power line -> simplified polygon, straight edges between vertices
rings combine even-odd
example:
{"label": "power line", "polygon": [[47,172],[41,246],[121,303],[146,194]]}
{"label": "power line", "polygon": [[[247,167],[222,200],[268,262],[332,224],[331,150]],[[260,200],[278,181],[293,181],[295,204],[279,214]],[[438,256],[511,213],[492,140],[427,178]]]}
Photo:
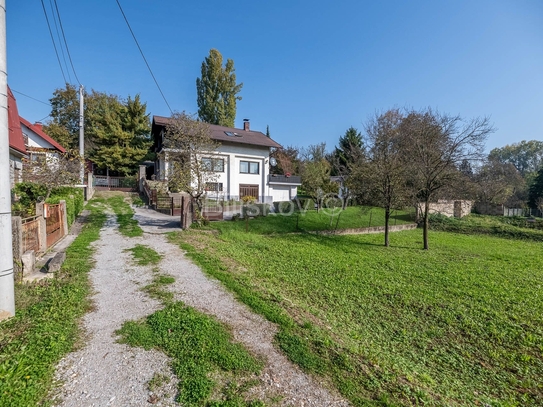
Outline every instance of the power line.
{"label": "power line", "polygon": [[49,0],[56,32],[60,48],[61,48],[61,52],[68,77],[68,78],[71,84],[72,82],[65,55],[64,51],[64,47],[62,47],[62,43],[57,23],[57,19],[55,16],[55,11],[53,7],[53,4],[51,0]]}
{"label": "power line", "polygon": [[21,95],[36,101],[42,103],[46,105],[51,106],[50,103],[44,102],[35,98],[18,91],[11,88],[12,92],[14,92]]}
{"label": "power line", "polygon": [[156,85],[158,89],[170,111],[173,115],[173,112],[169,104],[166,99],[166,98],[159,85],[152,71],[142,50],[130,25],[124,12],[119,1],[120,0],[116,0],[117,3],[120,10],[129,29],[138,48]]}
{"label": "power line", "polygon": [[80,82],[76,73],[68,46],[63,28],[62,22],[58,8],[57,2],[58,1],[54,0],[56,10],[61,30],[63,39],[64,39],[64,42],[68,56],[74,75],[80,86],[82,82]]}
{"label": "power line", "polygon": [[62,74],[65,83],[69,83],[66,80],[66,79],[58,53],[57,49],[52,32],[48,17],[43,0],[41,0],[42,7],[45,15],[46,20],[55,51],[56,55]]}

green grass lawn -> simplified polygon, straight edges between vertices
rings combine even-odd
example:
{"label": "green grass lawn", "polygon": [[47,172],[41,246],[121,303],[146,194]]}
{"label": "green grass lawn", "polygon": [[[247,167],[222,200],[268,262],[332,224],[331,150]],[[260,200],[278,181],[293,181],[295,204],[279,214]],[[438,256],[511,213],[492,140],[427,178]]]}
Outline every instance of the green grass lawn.
{"label": "green grass lawn", "polygon": [[[287,211],[283,214],[270,214],[266,217],[257,217],[248,221],[248,228],[250,232],[259,234],[290,233],[305,231],[317,231],[352,228],[363,228],[373,226],[380,226],[384,225],[384,210],[380,208],[360,207],[348,207],[343,211],[336,209],[324,209],[318,212],[314,210],[301,211],[297,210],[292,213]],[[245,231],[246,225],[245,220],[241,219],[236,222],[214,222],[212,227],[226,233],[233,231]],[[395,211],[392,213],[390,225],[400,224],[413,223],[413,213],[408,211]]]}
{"label": "green grass lawn", "polygon": [[430,251],[421,250],[422,234],[420,230],[392,233],[390,248],[382,247],[382,235],[332,236],[268,234],[277,220],[269,218],[250,220],[250,233],[244,232],[243,222],[225,222],[212,224],[221,233],[193,232],[171,235],[206,271],[220,280],[253,309],[280,325],[280,330],[276,338],[278,346],[294,361],[305,369],[329,381],[356,406],[486,406],[543,406],[543,253],[541,243],[492,237],[430,231]]}

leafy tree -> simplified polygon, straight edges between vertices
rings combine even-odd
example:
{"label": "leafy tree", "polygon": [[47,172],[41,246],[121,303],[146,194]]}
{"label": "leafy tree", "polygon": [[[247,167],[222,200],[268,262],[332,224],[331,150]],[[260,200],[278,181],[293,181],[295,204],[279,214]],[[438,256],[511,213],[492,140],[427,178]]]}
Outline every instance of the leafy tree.
{"label": "leafy tree", "polygon": [[499,204],[504,204],[514,206],[519,206],[519,199],[524,193],[526,189],[526,183],[520,173],[512,163],[504,163],[497,160],[488,160],[480,167],[474,177],[476,185],[476,196],[478,201],[486,203]]}
{"label": "leafy tree", "polygon": [[472,161],[481,159],[485,141],[488,135],[494,131],[487,118],[476,118],[465,122],[458,116],[450,116],[427,109],[422,111],[409,111],[402,122],[401,130],[402,146],[405,161],[409,176],[409,183],[413,191],[413,196],[423,202],[423,241],[424,249],[428,251],[428,229],[429,207],[430,202],[438,197],[439,192],[443,190],[458,179],[461,173],[458,169],[464,160]]}
{"label": "leafy tree", "polygon": [[102,94],[94,94],[93,110],[89,114],[89,120],[93,125],[88,131],[97,146],[90,154],[90,159],[96,163],[99,168],[106,168],[126,175],[131,174],[135,171],[137,163],[141,162],[146,155],[152,143],[149,137],[150,127],[149,116],[146,112],[146,104],[142,103],[138,94],[134,99],[129,98],[124,104],[117,96]]}
{"label": "leafy tree", "polygon": [[313,199],[317,205],[318,212],[325,197],[331,193],[337,193],[337,184],[331,182],[330,177],[331,166],[326,158],[325,143],[314,145],[310,145],[304,153],[305,157],[301,165],[301,170],[302,188],[305,193]]}
{"label": "leafy tree", "polygon": [[47,134],[67,149],[76,149],[79,145],[79,102],[78,97],[79,91],[73,85],[66,83],[66,89],[59,88],[55,90],[50,102],[52,108],[50,116],[51,120],[44,125],[43,129]]}
{"label": "leafy tree", "polygon": [[[93,92],[84,94],[85,156],[91,158],[100,167],[105,167],[126,174],[130,174],[135,170],[135,166],[145,157],[151,144],[149,137],[150,127],[149,116],[146,112],[146,104],[142,103],[138,94],[134,99],[130,98],[123,100],[117,96],[91,90]],[[52,106],[51,119],[44,127],[44,131],[62,145],[70,149],[79,149],[79,110],[78,89],[67,83],[65,89],[56,89],[50,101]]]}
{"label": "leafy tree", "polygon": [[237,101],[243,98],[237,94],[241,91],[243,84],[236,84],[236,78],[233,60],[228,59],[223,68],[223,58],[220,52],[215,49],[211,49],[207,58],[202,62],[201,71],[201,78],[196,78],[198,113],[199,119],[207,123],[230,127],[234,127],[234,123],[236,114],[236,105]]}
{"label": "leafy tree", "polygon": [[166,128],[165,140],[164,144],[168,161],[171,166],[168,176],[169,186],[171,190],[183,191],[190,195],[196,203],[198,211],[197,222],[201,220],[201,213],[206,187],[211,183],[217,182],[219,175],[210,168],[209,161],[217,158],[216,153],[219,143],[211,139],[208,125],[183,112],[173,114]]}
{"label": "leafy tree", "polygon": [[409,199],[409,192],[407,186],[406,164],[403,155],[400,130],[403,117],[399,110],[395,109],[373,117],[366,125],[367,142],[368,150],[365,156],[361,155],[357,162],[351,165],[351,175],[348,180],[350,188],[365,203],[385,208],[385,228],[384,245],[389,247],[389,223],[391,211],[403,207]]}
{"label": "leafy tree", "polygon": [[529,204],[531,208],[536,208],[543,212],[543,165],[536,174],[534,180],[530,186],[529,193]]}
{"label": "leafy tree", "polygon": [[300,164],[299,151],[297,147],[292,146],[288,146],[283,148],[272,151],[271,156],[275,158],[277,162],[276,166],[271,168],[271,172],[274,174],[284,175],[289,174],[293,175],[300,173]]}
{"label": "leafy tree", "polygon": [[502,163],[511,163],[520,172],[523,177],[534,176],[540,167],[543,166],[543,141],[534,140],[528,141],[523,140],[523,141],[499,148],[494,148],[489,155],[489,160],[496,160]]}

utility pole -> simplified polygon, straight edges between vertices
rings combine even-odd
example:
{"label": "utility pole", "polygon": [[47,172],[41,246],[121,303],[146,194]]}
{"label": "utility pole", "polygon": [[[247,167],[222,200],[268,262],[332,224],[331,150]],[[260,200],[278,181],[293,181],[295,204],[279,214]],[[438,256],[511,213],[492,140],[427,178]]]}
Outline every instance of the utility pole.
{"label": "utility pole", "polygon": [[12,239],[11,211],[10,171],[9,150],[9,131],[7,99],[8,101],[7,84],[6,28],[6,9],[5,0],[0,0],[0,320],[15,316],[14,285]]}
{"label": "utility pole", "polygon": [[80,85],[79,92],[80,107],[79,128],[79,152],[81,161],[80,176],[80,182],[82,186],[85,180],[84,179],[85,168],[84,153],[84,90],[83,85]]}

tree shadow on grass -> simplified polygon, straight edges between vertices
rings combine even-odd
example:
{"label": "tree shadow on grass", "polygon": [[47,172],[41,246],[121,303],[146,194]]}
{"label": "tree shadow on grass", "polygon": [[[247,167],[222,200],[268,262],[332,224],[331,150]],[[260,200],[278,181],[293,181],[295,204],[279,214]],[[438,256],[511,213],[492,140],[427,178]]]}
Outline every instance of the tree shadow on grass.
{"label": "tree shadow on grass", "polygon": [[[336,250],[339,248],[346,251],[354,251],[359,250],[363,247],[379,247],[387,249],[384,245],[384,234],[379,234],[379,242],[364,240],[357,237],[363,236],[371,236],[369,235],[321,235],[304,232],[299,234],[282,236],[281,238],[288,239],[293,239],[293,242],[299,243],[300,241],[310,243],[314,243]],[[394,244],[393,238],[392,240],[389,249],[404,249],[417,251],[422,250],[422,247],[414,246],[400,245]],[[417,240],[414,244],[419,244]]]}

